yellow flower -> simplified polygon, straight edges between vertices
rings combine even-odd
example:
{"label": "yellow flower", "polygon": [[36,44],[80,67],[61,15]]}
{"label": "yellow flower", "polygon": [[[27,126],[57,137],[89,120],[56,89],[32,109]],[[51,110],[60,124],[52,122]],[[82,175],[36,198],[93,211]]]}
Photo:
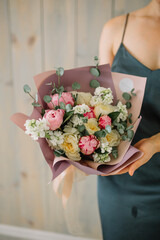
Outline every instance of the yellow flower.
{"label": "yellow flower", "polygon": [[95,132],[100,130],[100,127],[99,129],[97,121],[95,118],[91,118],[87,120],[89,121],[88,122],[84,124],[86,128],[90,135],[94,134]]}
{"label": "yellow flower", "polygon": [[62,146],[60,146],[62,150],[64,150],[65,153],[68,158],[75,161],[79,161],[81,159],[80,152],[79,154],[80,150],[78,144],[79,140],[77,135],[74,135],[66,133],[65,135],[64,133],[64,142],[60,145]]}
{"label": "yellow flower", "polygon": [[113,106],[109,104],[102,105],[104,104],[99,104],[95,106],[94,111],[95,114],[97,118],[98,118],[100,114],[103,115],[107,115],[112,112],[113,112],[117,109],[119,109],[115,106]]}
{"label": "yellow flower", "polygon": [[74,95],[78,94],[77,101],[78,106],[80,103],[80,105],[84,103],[85,104],[89,106],[91,106],[90,103],[90,101],[92,97],[91,93],[87,92],[82,92],[72,91],[71,93],[75,94]]}
{"label": "yellow flower", "polygon": [[117,130],[113,129],[110,134],[109,132],[106,136],[106,138],[109,144],[109,146],[113,146],[111,147],[116,146],[118,146],[120,142],[121,138]]}

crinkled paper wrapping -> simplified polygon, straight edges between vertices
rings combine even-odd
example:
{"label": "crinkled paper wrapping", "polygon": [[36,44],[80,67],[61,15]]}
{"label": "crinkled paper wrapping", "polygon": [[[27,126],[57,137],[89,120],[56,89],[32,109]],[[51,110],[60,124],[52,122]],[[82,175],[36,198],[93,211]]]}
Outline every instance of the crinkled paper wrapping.
{"label": "crinkled paper wrapping", "polygon": [[[56,157],[45,139],[41,138],[37,140],[43,153],[45,159],[50,167],[52,171],[52,180],[55,179],[54,188],[58,195],[58,189],[60,184],[64,179],[63,196],[63,203],[65,204],[68,197],[70,195],[72,183],[74,179],[75,173],[79,174],[83,177],[91,174],[98,175],[105,174],[112,175],[117,173],[124,168],[135,161],[144,154],[130,144],[132,142],[121,142],[118,148],[119,153],[119,157],[117,159],[113,159],[109,162],[104,164],[94,162],[89,160],[73,161],[67,158],[63,157]],[[132,118],[134,127],[133,130],[136,131],[140,122],[141,117],[139,117],[144,94],[144,91],[146,82],[146,78],[139,77],[135,76],[118,73],[111,73],[109,64],[99,65],[100,72],[101,72],[100,76],[96,78],[100,83],[100,86],[106,88],[110,87],[113,93],[114,99],[114,105],[118,99],[124,102],[122,98],[122,92],[119,87],[122,80],[127,78],[131,80],[135,89],[137,96],[132,98],[132,108],[128,111],[133,113],[133,117]],[[85,92],[89,92],[92,94],[94,93],[94,89],[90,87],[89,83],[94,78],[89,71],[92,66],[88,66],[67,70],[64,71],[64,75],[61,78],[61,83],[66,91],[72,91],[72,83],[77,82],[81,83],[81,89],[78,91]],[[34,79],[37,88],[38,96],[38,100],[41,105],[47,110],[47,104],[43,100],[43,95],[48,95],[52,87],[52,86],[45,84],[54,81],[57,86],[58,82],[58,78],[54,70],[50,71],[44,72],[35,76]],[[22,113],[16,113],[11,116],[11,120],[18,126],[25,131],[24,123],[28,119],[37,119],[42,118],[41,113],[41,107],[34,107],[31,115],[29,116]],[[76,178],[81,180],[81,177]]]}

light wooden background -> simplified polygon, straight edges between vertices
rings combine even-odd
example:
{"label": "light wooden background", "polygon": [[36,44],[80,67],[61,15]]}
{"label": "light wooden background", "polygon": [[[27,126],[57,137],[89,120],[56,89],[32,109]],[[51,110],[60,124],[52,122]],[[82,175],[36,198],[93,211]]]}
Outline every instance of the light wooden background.
{"label": "light wooden background", "polygon": [[57,0],[0,0],[0,136],[0,151],[1,155],[0,160],[0,223],[27,227],[64,233],[71,233],[86,237],[97,238],[101,239],[100,218],[99,220],[96,192],[96,186],[97,180],[95,176],[89,176],[85,182],[80,182],[77,189],[74,186],[67,210],[64,211],[61,203],[52,190],[52,186],[47,184],[51,178],[51,173],[40,151],[38,144],[34,142],[8,119],[15,112],[22,112],[30,115],[32,109],[31,100],[25,94],[22,89],[23,85],[27,83],[31,86],[34,95],[36,91],[33,81],[33,76],[40,72],[62,66],[66,69],[80,66],[91,65],[93,62],[93,57],[98,54],[98,43],[103,24],[112,17],[123,14],[141,7],[147,4],[150,0]]}

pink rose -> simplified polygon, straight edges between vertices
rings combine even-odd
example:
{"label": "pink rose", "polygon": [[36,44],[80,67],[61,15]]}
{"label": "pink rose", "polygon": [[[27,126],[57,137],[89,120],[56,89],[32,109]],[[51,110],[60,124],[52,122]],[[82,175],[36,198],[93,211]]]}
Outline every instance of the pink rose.
{"label": "pink rose", "polygon": [[102,115],[99,119],[99,126],[101,129],[105,129],[106,126],[109,125],[111,126],[111,118],[109,116],[105,115],[103,117]]}
{"label": "pink rose", "polygon": [[61,125],[63,121],[63,117],[65,112],[63,109],[60,109],[56,110],[46,110],[44,116],[42,117],[47,118],[45,119],[49,122],[49,126],[51,130],[55,130],[59,128]]}
{"label": "pink rose", "polygon": [[86,116],[89,120],[91,118],[96,118],[96,116],[93,110],[95,108],[93,107],[88,107],[90,108],[90,112],[87,112],[83,114],[85,118]]}
{"label": "pink rose", "polygon": [[[74,100],[71,93],[67,92],[63,92],[62,95],[59,100],[59,103],[62,102],[66,105],[69,104],[71,104],[71,106],[74,106]],[[47,103],[48,107],[51,109],[53,109],[53,105],[56,106],[60,105],[58,103],[58,99],[59,95],[57,93],[53,95],[50,95],[52,99],[50,103]]]}
{"label": "pink rose", "polygon": [[96,149],[100,146],[100,141],[95,137],[97,136],[91,135],[87,136],[84,136],[80,138],[79,143],[79,147],[81,150],[81,151],[84,155],[88,155],[92,154],[95,150]]}

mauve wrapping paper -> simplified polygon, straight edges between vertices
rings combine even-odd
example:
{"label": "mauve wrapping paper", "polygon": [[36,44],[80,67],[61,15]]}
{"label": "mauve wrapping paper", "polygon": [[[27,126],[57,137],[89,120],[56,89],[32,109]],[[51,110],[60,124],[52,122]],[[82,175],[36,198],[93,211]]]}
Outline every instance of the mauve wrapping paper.
{"label": "mauve wrapping paper", "polygon": [[[56,157],[53,152],[48,145],[46,139],[39,138],[37,141],[39,144],[45,159],[50,167],[53,174],[52,181],[67,168],[72,164],[73,165],[87,174],[87,175],[94,174],[98,175],[105,174],[111,175],[116,173],[135,161],[144,154],[132,146],[131,147],[131,142],[122,142],[119,148],[120,152],[120,155],[118,159],[114,160],[107,164],[103,164],[95,163],[92,161],[86,160],[82,160],[78,162],[69,159],[64,157]],[[133,117],[134,119],[134,132],[137,128],[142,117],[136,118],[139,116],[143,99],[144,91],[145,87],[146,79],[140,77],[117,73],[111,73],[109,64],[99,65],[99,67],[101,74],[97,79],[102,87],[111,88],[113,93],[114,99],[114,104],[117,100],[117,96],[121,101],[121,93],[117,84],[122,78],[132,78],[136,91],[138,87],[138,92],[136,97],[139,104],[134,109]],[[84,67],[67,70],[64,71],[64,74],[61,78],[61,85],[63,85],[66,91],[72,91],[72,83],[76,81],[80,83],[81,87],[80,91],[89,92],[92,94],[94,93],[94,89],[89,86],[90,81],[94,77],[90,74],[89,70],[92,66],[87,66],[89,67]],[[57,84],[57,76],[54,71],[50,71],[44,72],[35,76],[34,79],[37,88],[38,94],[38,100],[41,105],[47,110],[47,104],[43,100],[43,96],[48,94],[51,89],[51,86],[45,84],[53,81]],[[32,114],[28,116],[22,113],[16,113],[11,116],[11,120],[18,126],[25,131],[24,123],[28,119],[37,119],[42,118],[40,112],[41,108],[35,107],[34,106]],[[138,86],[138,80],[142,83]],[[132,104],[134,105],[134,99]],[[136,80],[134,83],[134,78]]]}

